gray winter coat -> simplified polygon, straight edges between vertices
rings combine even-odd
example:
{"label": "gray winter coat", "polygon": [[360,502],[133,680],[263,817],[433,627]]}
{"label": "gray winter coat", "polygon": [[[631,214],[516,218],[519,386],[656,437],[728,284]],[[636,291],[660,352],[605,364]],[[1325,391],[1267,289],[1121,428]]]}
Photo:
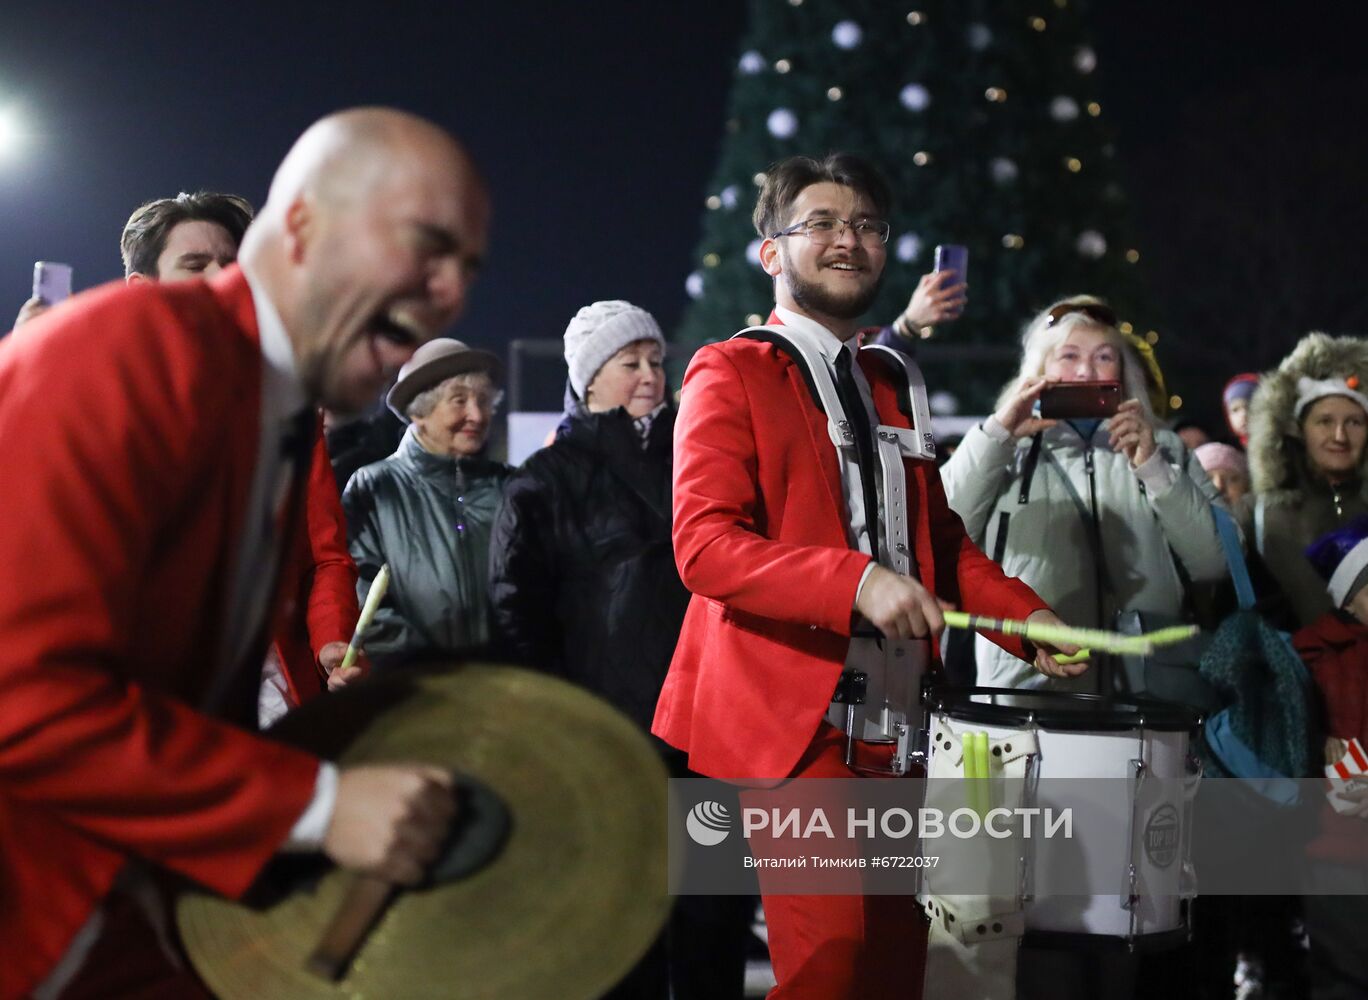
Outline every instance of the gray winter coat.
{"label": "gray winter coat", "polygon": [[348,521],[350,550],[359,571],[358,594],[362,602],[382,564],[389,563],[392,578],[385,598],[366,636],[366,650],[379,667],[425,651],[461,655],[485,648],[490,638],[487,586],[490,533],[510,467],[481,457],[458,459],[431,454],[420,446],[410,425],[393,456],[357,470],[341,498]]}
{"label": "gray winter coat", "polygon": [[[1043,432],[1041,451],[1028,487],[1023,478],[1032,439],[994,441],[979,425],[969,431],[941,473],[949,503],[962,518],[970,538],[1011,575],[1031,586],[1067,624],[1112,628],[1115,612],[1123,609],[1177,616],[1183,608],[1184,586],[1174,558],[1194,583],[1222,579],[1228,571],[1210,506],[1224,502],[1200,465],[1174,433],[1155,431],[1157,463],[1145,470],[1159,486],[1147,490],[1124,454],[1110,450],[1106,421],[1098,426],[1088,443],[1064,421]],[[1004,687],[1035,686],[1061,690],[1095,690],[1097,670],[1071,680],[1046,679],[1026,664],[978,636],[976,650],[978,685]],[[1092,539],[1089,463],[1095,488],[1103,559],[1102,585],[1099,589]]]}

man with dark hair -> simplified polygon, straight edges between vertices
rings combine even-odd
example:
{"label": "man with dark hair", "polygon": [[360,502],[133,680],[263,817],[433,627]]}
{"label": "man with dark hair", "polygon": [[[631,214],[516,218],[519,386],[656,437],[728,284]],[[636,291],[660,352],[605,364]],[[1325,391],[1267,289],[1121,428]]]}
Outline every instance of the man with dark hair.
{"label": "man with dark hair", "polygon": [[[888,640],[930,639],[942,630],[941,601],[963,603],[970,611],[1003,617],[1058,621],[1038,597],[976,550],[948,505],[932,460],[903,457],[907,529],[897,544],[910,555],[911,574],[895,572],[885,539],[897,533],[900,518],[886,510],[867,450],[874,426],[910,427],[898,404],[899,384],[868,357],[854,358],[859,317],[870,306],[884,271],[889,188],[870,164],[839,152],[819,161],[799,156],[779,163],[767,173],[755,213],[762,267],[775,279],[776,306],[764,339],[738,338],[700,348],[689,365],[676,424],[673,541],[681,578],[693,596],[656,712],[653,732],[688,754],[691,771],[743,784],[770,785],[796,777],[849,778],[844,736],[826,721],[841,674],[882,640],[851,637],[872,628]],[[761,868],[760,878],[778,987],[771,997],[866,1000],[920,996],[927,928],[914,897],[783,895]],[[808,387],[809,377],[829,379],[841,397],[842,414],[823,414]],[[1078,670],[1060,665],[1046,652],[1004,639],[1003,645],[1050,673]],[[851,447],[835,448],[827,420],[850,426]],[[858,758],[874,763],[881,751],[860,741]]]}
{"label": "man with dark hair", "polygon": [[0,537],[0,842],[0,1000],[22,997],[208,996],[167,951],[167,925],[145,910],[150,869],[173,873],[226,895],[240,897],[278,851],[320,851],[346,869],[414,885],[440,849],[455,808],[449,772],[412,763],[341,767],[253,733],[265,643],[298,571],[283,555],[304,526],[303,481],[317,405],[350,412],[365,407],[416,348],[457,319],[486,244],[487,190],[465,150],[440,127],[403,112],[368,107],[331,115],[304,132],[275,174],[267,202],[243,240],[240,262],[212,280],[108,285],[77,296],[0,350],[0,463],[15,473]]}
{"label": "man with dark hair", "polygon": [[191,194],[182,192],[175,197],[150,200],[133,212],[124,228],[120,243],[125,275],[128,279],[172,280],[195,276],[210,278],[236,260],[238,248],[253,215],[250,203],[236,195],[201,191]]}

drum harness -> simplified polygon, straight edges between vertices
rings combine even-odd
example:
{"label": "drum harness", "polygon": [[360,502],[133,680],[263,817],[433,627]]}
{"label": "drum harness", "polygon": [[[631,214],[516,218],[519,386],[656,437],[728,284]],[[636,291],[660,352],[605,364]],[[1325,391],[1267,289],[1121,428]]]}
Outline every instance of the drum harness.
{"label": "drum harness", "polygon": [[[913,760],[924,762],[926,730],[921,688],[929,660],[929,639],[890,640],[866,624],[853,630],[847,662],[860,665],[846,668],[837,682],[827,720],[846,734],[845,763],[854,770],[877,775],[901,776],[909,773]],[[877,509],[866,511],[865,528],[875,562],[901,575],[917,577],[909,540],[905,458],[930,461],[936,456],[924,379],[918,366],[905,353],[871,344],[859,350],[862,356],[874,359],[895,384],[899,409],[908,419],[911,429],[884,424],[872,428],[875,446],[871,457],[879,488]],[[778,326],[752,326],[734,336],[772,344],[799,369],[815,404],[827,418],[828,435],[840,454],[861,457],[854,424],[849,418],[825,357],[802,342],[791,338]],[[855,741],[893,745],[894,754],[888,769],[866,767],[855,762]],[[864,482],[865,496],[871,496],[870,484]],[[850,464],[841,463],[843,480]],[[862,460],[856,467],[869,468]]]}

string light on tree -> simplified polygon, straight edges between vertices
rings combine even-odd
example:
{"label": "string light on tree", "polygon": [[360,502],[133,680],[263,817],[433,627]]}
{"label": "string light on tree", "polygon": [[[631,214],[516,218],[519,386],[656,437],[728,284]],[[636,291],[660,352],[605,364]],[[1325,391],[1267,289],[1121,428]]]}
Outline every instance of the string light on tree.
{"label": "string light on tree", "polygon": [[932,158],[928,152],[924,151],[918,151],[913,155],[912,160],[915,165],[919,167],[923,167],[929,164]]}
{"label": "string light on tree", "polygon": [[764,321],[764,317],[757,313],[751,313],[746,318],[746,324],[749,326],[757,326],[762,325]]}
{"label": "string light on tree", "polygon": [[1183,405],[1183,401],[1181,396],[1175,394],[1170,396],[1169,403],[1170,409],[1175,411],[1180,409]]}
{"label": "string light on tree", "polygon": [[906,15],[906,21],[911,26],[919,26],[924,23],[925,17],[923,12],[913,10]]}
{"label": "string light on tree", "polygon": [[1002,247],[1013,250],[1020,249],[1024,246],[1024,238],[1017,234],[1006,234],[1001,238]]}
{"label": "string light on tree", "polygon": [[827,90],[827,99],[833,102],[841,100],[844,95],[842,89],[839,87],[832,87]]}
{"label": "string light on tree", "polygon": [[752,180],[755,186],[759,187],[763,185],[766,179],[766,174],[763,172],[757,172],[752,176]]}
{"label": "string light on tree", "polygon": [[1053,119],[1060,122],[1073,121],[1079,117],[1079,106],[1076,100],[1066,95],[1060,95],[1052,99],[1050,106],[1050,114]]}
{"label": "string light on tree", "polygon": [[1077,49],[1074,55],[1073,62],[1075,69],[1082,74],[1091,74],[1097,67],[1097,57],[1095,51],[1090,47],[1084,46]]}
{"label": "string light on tree", "polygon": [[1079,173],[1082,169],[1082,161],[1075,157],[1066,157],[1063,162],[1067,170],[1072,173]]}
{"label": "string light on tree", "polygon": [[1099,259],[1106,253],[1107,245],[1105,238],[1099,231],[1089,229],[1080,233],[1076,240],[1076,249],[1081,255],[1093,259]]}
{"label": "string light on tree", "polygon": [[959,400],[953,393],[946,390],[940,390],[931,394],[928,400],[929,407],[933,415],[940,416],[953,416],[959,412]]}
{"label": "string light on tree", "polygon": [[851,50],[859,46],[863,38],[863,30],[854,20],[842,20],[835,25],[832,32],[832,41],[839,48],[846,50]]}
{"label": "string light on tree", "polygon": [[1133,333],[1134,331],[1133,325],[1128,321],[1123,321],[1118,324],[1118,329],[1121,333],[1129,335]]}
{"label": "string light on tree", "polygon": [[931,101],[929,90],[923,85],[919,83],[909,83],[902,88],[899,95],[899,99],[902,105],[909,110],[918,113],[922,112],[928,107]]}
{"label": "string light on tree", "polygon": [[1043,32],[1047,29],[1047,24],[1044,18],[1038,16],[1034,16],[1029,19],[1029,25],[1034,31]]}
{"label": "string light on tree", "polygon": [[1140,254],[1138,250],[1134,249],[1128,249],[1125,253],[1125,258],[1127,262],[1134,264],[1139,262],[1140,258]]}
{"label": "string light on tree", "polygon": [[697,299],[701,297],[705,289],[703,274],[699,271],[693,271],[687,277],[685,283],[685,289],[690,298]]}
{"label": "string light on tree", "polygon": [[775,138],[782,139],[792,138],[798,130],[798,119],[792,110],[785,108],[777,108],[771,112],[767,119],[767,129]]}
{"label": "string light on tree", "polygon": [[767,65],[766,61],[761,53],[755,50],[749,50],[742,54],[738,62],[738,70],[745,75],[756,75],[764,71]]}
{"label": "string light on tree", "polygon": [[998,87],[990,87],[985,90],[984,96],[989,102],[996,103],[1001,103],[1007,100],[1007,94],[1005,89]]}
{"label": "string light on tree", "polygon": [[1087,111],[1090,116],[1095,117],[1100,116],[1102,109],[1100,103],[1094,101],[1087,104]]}
{"label": "string light on tree", "polygon": [[746,257],[749,261],[757,266],[761,264],[760,257],[760,249],[763,241],[757,237],[747,245],[746,252]]}
{"label": "string light on tree", "polygon": [[1157,344],[1160,338],[1158,332],[1154,330],[1149,330],[1145,336],[1146,342],[1152,346]]}
{"label": "string light on tree", "polygon": [[718,210],[722,205],[722,201],[720,197],[716,195],[712,195],[707,198],[705,203],[707,208],[710,210]]}
{"label": "string light on tree", "polygon": [[790,60],[786,59],[780,59],[775,62],[774,67],[775,71],[780,74],[788,74],[792,68],[792,64]]}
{"label": "string light on tree", "polygon": [[702,261],[705,267],[714,268],[720,264],[720,256],[714,252],[705,254]]}
{"label": "string light on tree", "polygon": [[720,197],[721,205],[729,210],[736,208],[739,202],[739,189],[735,184],[729,185],[720,192]]}

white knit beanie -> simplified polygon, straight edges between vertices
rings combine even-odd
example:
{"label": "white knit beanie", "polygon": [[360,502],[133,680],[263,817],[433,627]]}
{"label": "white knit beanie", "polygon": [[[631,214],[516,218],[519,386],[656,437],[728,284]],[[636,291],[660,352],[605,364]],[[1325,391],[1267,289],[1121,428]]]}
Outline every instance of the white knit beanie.
{"label": "white knit beanie", "polygon": [[579,399],[585,401],[587,388],[601,367],[621,349],[638,340],[652,340],[665,350],[665,342],[658,324],[649,313],[625,301],[612,300],[596,302],[580,309],[567,326],[564,336],[564,351],[572,388]]}

